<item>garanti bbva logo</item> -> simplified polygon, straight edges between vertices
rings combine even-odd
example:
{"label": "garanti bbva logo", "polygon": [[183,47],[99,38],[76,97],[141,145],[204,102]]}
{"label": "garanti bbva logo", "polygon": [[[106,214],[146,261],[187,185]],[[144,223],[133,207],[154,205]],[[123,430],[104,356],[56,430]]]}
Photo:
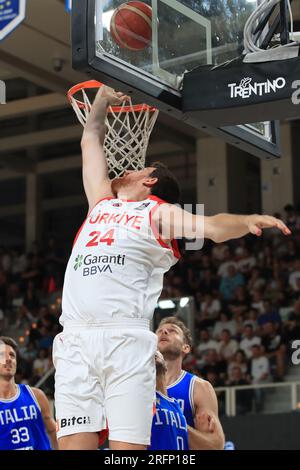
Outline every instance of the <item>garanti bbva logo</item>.
{"label": "garanti bbva logo", "polygon": [[74,271],[80,270],[83,276],[95,275],[104,272],[108,272],[112,273],[112,267],[117,265],[124,266],[125,262],[125,255],[102,255],[98,256],[89,254],[85,256],[78,254],[75,260]]}
{"label": "garanti bbva logo", "polygon": [[76,270],[82,266],[83,260],[83,255],[78,255],[75,260],[75,262],[74,269]]}

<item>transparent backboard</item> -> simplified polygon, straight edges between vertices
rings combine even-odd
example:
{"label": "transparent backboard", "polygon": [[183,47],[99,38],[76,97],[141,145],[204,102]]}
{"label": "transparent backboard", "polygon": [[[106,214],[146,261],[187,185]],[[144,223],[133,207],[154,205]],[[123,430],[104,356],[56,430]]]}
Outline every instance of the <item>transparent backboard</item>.
{"label": "transparent backboard", "polygon": [[129,41],[136,39],[137,44],[143,46],[143,36],[137,36],[132,30],[135,26],[127,23],[131,15],[133,21],[141,21],[141,28],[145,27],[145,34],[150,25],[139,7],[140,2],[128,2],[128,11],[120,10],[118,15],[125,17],[123,24],[129,24],[127,31],[121,30],[122,38],[122,46],[117,43],[111,31],[113,27],[112,19],[117,8],[125,3],[121,0],[110,0],[106,1],[96,0],[96,47],[97,55],[101,58],[103,54],[117,60],[137,73],[141,73],[144,78],[148,77],[172,88],[175,92],[180,90],[184,72],[191,70],[201,64],[212,64],[211,21],[187,6],[189,2],[180,2],[176,0],[151,0],[143,2],[152,8],[152,35],[151,44],[139,50],[131,50],[126,47],[126,37]]}
{"label": "transparent backboard", "polygon": [[[172,114],[180,119],[180,100],[184,73],[192,70],[200,65],[219,65],[240,55],[243,50],[243,29],[247,19],[257,6],[258,0],[146,0],[142,2],[117,0],[73,0],[73,10],[77,10],[73,16],[73,61],[76,68],[87,68],[79,65],[83,60],[74,58],[80,42],[79,34],[84,32],[79,22],[86,16],[88,63],[95,72],[114,79],[113,83],[120,82],[121,86],[125,84],[131,86],[139,92],[137,96],[144,96],[145,102],[156,105],[167,112],[174,108],[179,109],[179,114]],[[275,141],[274,126],[269,123],[260,123],[249,125],[224,127],[224,138],[228,135],[235,137],[244,139],[255,146],[265,148],[265,155],[278,156],[278,149]],[[151,8],[150,15],[146,13],[141,3]],[[140,47],[138,51],[131,48],[132,42]],[[149,33],[151,38],[144,40]]]}

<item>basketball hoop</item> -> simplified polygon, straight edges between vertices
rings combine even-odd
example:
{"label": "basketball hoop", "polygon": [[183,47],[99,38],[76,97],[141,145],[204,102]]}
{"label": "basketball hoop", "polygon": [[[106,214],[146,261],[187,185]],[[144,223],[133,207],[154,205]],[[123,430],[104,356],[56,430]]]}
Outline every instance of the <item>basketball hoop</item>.
{"label": "basketball hoop", "polygon": [[[146,153],[150,136],[159,112],[156,108],[143,104],[137,105],[133,105],[130,99],[119,106],[109,106],[105,124],[107,128],[104,144],[104,149],[108,164],[108,168],[113,177],[118,176],[123,173],[126,169],[135,170],[142,170],[145,166]],[[78,119],[83,126],[86,124],[92,105],[87,92],[92,89],[98,89],[104,85],[96,80],[90,80],[73,86],[68,92],[67,96],[76,114]]]}

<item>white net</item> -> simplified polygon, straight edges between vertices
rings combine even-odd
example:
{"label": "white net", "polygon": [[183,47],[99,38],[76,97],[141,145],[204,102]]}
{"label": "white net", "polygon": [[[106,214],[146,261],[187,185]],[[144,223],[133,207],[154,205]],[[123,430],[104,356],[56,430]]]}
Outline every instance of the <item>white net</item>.
{"label": "white net", "polygon": [[[146,104],[138,105],[132,105],[131,99],[117,107],[109,107],[106,119],[106,132],[104,144],[104,149],[108,164],[109,173],[111,177],[116,177],[123,173],[126,169],[135,170],[142,170],[145,166],[146,153],[150,136],[159,112],[156,108],[150,107]],[[75,98],[75,96],[69,93],[69,98],[73,108],[81,124],[85,127],[91,108],[91,102],[86,91],[91,88],[84,88],[84,84],[76,93],[77,96],[81,92],[81,99]]]}

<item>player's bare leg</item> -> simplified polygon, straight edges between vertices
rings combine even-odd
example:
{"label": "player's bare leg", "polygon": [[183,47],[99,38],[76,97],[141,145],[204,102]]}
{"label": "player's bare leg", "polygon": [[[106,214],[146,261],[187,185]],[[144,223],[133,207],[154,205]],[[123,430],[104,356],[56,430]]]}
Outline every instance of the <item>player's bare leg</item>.
{"label": "player's bare leg", "polygon": [[59,438],[58,441],[59,450],[97,450],[98,448],[99,438],[98,433],[88,432],[90,433],[79,433],[66,436]]}
{"label": "player's bare leg", "polygon": [[109,444],[109,446],[111,450],[146,450],[146,446],[145,445],[135,444],[117,441],[111,441],[110,439]]}

